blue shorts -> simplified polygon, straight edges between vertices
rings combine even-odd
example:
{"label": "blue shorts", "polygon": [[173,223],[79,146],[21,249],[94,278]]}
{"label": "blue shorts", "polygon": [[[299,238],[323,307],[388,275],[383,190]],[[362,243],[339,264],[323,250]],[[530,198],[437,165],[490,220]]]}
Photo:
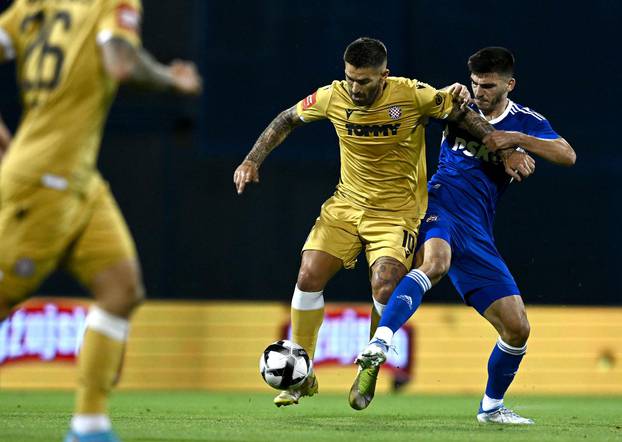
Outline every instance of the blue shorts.
{"label": "blue shorts", "polygon": [[507,266],[497,250],[492,236],[486,229],[485,223],[467,222],[458,218],[444,208],[436,198],[431,194],[426,215],[421,224],[418,242],[418,248],[431,238],[441,238],[450,244],[452,252],[451,266],[448,274],[452,283],[466,304],[472,306],[481,314],[496,300],[507,296],[520,295],[520,292]]}

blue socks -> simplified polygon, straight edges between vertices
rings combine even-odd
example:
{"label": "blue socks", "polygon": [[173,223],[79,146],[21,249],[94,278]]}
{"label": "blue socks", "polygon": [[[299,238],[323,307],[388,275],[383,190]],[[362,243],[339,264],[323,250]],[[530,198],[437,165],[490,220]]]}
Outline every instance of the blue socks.
{"label": "blue socks", "polygon": [[[514,378],[523,357],[526,351],[526,344],[522,347],[513,347],[507,344],[499,337],[499,338],[490,356],[488,363],[488,380],[485,393],[485,397],[492,399],[501,401]],[[487,407],[483,406],[483,410],[487,411]]]}
{"label": "blue socks", "polygon": [[427,275],[419,270],[416,269],[411,271],[402,279],[393,292],[387,305],[382,314],[378,327],[389,327],[394,334],[412,316],[421,304],[424,293],[430,289],[432,285]]}

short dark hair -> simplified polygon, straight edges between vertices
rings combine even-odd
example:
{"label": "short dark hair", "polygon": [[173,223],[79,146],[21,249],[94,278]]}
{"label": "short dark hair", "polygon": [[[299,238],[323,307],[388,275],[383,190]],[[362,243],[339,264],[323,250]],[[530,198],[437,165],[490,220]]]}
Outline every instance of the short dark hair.
{"label": "short dark hair", "polygon": [[343,57],[344,61],[357,68],[374,67],[381,67],[387,60],[387,50],[384,44],[379,40],[367,37],[361,37],[349,44],[346,49]]}
{"label": "short dark hair", "polygon": [[485,47],[469,57],[468,62],[468,67],[471,73],[477,74],[496,73],[508,76],[512,76],[514,72],[514,68],[515,60],[513,55],[508,49],[501,47]]}

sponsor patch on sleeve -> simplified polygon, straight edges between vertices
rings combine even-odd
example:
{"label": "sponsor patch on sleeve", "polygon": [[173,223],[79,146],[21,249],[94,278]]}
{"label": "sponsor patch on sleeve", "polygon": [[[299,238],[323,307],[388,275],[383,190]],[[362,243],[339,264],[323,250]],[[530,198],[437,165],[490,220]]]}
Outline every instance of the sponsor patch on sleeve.
{"label": "sponsor patch on sleeve", "polygon": [[302,110],[304,111],[315,104],[317,100],[317,92],[314,92],[314,93],[308,96],[304,99],[302,101]]}
{"label": "sponsor patch on sleeve", "polygon": [[138,33],[140,31],[140,27],[141,17],[139,12],[134,8],[128,4],[122,3],[116,8],[117,25],[121,28]]}

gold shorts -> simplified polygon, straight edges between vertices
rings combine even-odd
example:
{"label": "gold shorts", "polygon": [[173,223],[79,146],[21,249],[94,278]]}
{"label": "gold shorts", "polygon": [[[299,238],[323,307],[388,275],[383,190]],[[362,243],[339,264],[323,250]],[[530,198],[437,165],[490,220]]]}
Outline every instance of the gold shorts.
{"label": "gold shorts", "polygon": [[47,276],[58,267],[64,267],[85,286],[89,286],[94,275],[119,261],[136,259],[135,246],[124,219],[106,183],[97,175],[98,183],[87,197],[69,189],[62,191],[29,184],[3,182],[4,186],[0,191],[0,296],[16,304],[34,292]]}
{"label": "gold shorts", "polygon": [[346,200],[337,196],[333,196],[322,205],[321,212],[314,225],[303,247],[303,251],[308,250],[319,250],[341,259],[346,269],[354,268],[359,254],[364,248],[369,268],[379,257],[392,257],[402,263],[407,269],[411,267],[416,244],[416,237],[419,229],[420,219],[416,217],[407,217],[403,214],[396,214],[389,212],[367,211],[350,203]]}

